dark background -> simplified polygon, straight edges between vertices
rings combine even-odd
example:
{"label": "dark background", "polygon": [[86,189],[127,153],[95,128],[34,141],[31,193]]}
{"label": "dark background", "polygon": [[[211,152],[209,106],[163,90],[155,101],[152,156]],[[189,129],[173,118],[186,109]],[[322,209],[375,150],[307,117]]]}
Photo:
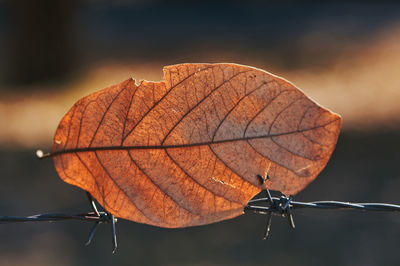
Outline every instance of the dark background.
{"label": "dark background", "polygon": [[[315,181],[294,198],[299,201],[330,200],[361,202],[382,202],[399,204],[400,175],[398,166],[400,155],[399,113],[392,102],[399,103],[400,75],[385,76],[400,70],[400,50],[391,45],[400,32],[400,5],[390,1],[337,2],[289,1],[117,1],[43,1],[0,1],[0,215],[22,216],[50,212],[78,213],[89,211],[86,195],[80,190],[64,183],[58,178],[51,160],[38,161],[33,154],[37,146],[49,151],[57,123],[75,100],[91,91],[116,83],[116,72],[135,74],[136,69],[145,78],[161,78],[161,66],[185,62],[233,62],[256,66],[284,76],[305,87],[318,85],[320,76],[327,77],[328,88],[309,90],[324,104],[343,115],[344,127],[336,149],[326,168]],[[285,218],[273,217],[271,238],[261,242],[266,217],[249,214],[227,221],[206,226],[182,229],[163,229],[121,220],[117,225],[119,245],[116,256],[111,254],[111,234],[109,226],[101,225],[90,247],[83,247],[92,224],[72,221],[50,223],[0,224],[0,262],[5,265],[313,265],[399,265],[400,213],[377,213],[354,211],[301,210],[293,213],[297,228],[291,231]],[[353,84],[331,74],[338,69],[344,73],[350,71]],[[366,99],[372,103],[362,108],[353,108],[355,102]],[[374,80],[367,70],[379,66],[379,72],[374,71]],[[388,103],[373,104],[384,96]],[[351,67],[344,69],[349,59],[354,57]],[[33,107],[47,107],[39,113]],[[370,118],[371,112],[380,114]],[[386,50],[388,56],[379,56]]]}

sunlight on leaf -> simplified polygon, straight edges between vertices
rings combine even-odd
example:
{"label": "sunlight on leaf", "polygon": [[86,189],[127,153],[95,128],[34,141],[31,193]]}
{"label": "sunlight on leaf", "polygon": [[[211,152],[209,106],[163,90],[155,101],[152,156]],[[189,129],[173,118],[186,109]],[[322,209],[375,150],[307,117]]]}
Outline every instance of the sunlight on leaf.
{"label": "sunlight on leaf", "polygon": [[293,85],[283,79],[256,68],[233,64],[182,64],[164,67],[164,80],[160,82],[143,81],[137,84],[131,79],[92,94],[78,101],[63,118],[56,132],[52,153],[57,171],[63,180],[90,192],[106,210],[121,218],[162,227],[182,227],[206,224],[242,215],[244,206],[263,188],[256,175],[268,172],[267,188],[287,194],[295,194],[308,185],[326,165],[335,146],[340,129],[341,117],[319,106]]}

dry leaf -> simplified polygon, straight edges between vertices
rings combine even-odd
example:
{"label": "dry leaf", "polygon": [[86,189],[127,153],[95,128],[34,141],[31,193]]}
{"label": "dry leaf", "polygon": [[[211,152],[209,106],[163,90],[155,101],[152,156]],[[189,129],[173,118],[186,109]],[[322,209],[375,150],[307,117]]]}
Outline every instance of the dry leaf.
{"label": "dry leaf", "polygon": [[142,81],[139,86],[131,79],[92,94],[78,101],[64,117],[57,130],[54,141],[53,156],[57,171],[63,180],[90,192],[105,209],[118,217],[142,223],[164,227],[182,227],[206,224],[235,217],[243,213],[244,205],[263,188],[256,174],[267,175],[271,178],[266,184],[269,189],[280,191],[285,194],[294,194],[301,190],[317,176],[327,163],[337,141],[341,120],[339,116],[319,106],[291,84],[283,79],[256,68],[232,64],[182,64],[164,67],[164,81],[158,82]]}

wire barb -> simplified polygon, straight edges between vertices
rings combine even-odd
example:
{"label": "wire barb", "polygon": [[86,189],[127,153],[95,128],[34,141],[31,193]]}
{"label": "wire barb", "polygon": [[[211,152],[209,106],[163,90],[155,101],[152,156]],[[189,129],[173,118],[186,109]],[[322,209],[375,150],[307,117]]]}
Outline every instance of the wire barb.
{"label": "wire barb", "polygon": [[[288,198],[282,195],[279,201],[274,201],[269,190],[266,186],[266,181],[270,179],[267,173],[264,177],[258,174],[257,176],[266,195],[266,198],[263,199],[269,203],[267,218],[266,229],[263,235],[262,240],[266,240],[270,234],[272,221],[272,214],[277,213],[284,217],[288,217],[289,224],[291,229],[295,228],[293,217],[290,211],[291,206],[290,203],[293,197],[291,196]],[[246,210],[248,206],[244,209]]]}
{"label": "wire barb", "polygon": [[87,196],[90,204],[94,212],[97,216],[101,216],[100,215],[98,211],[97,207],[93,198],[90,193],[86,191]]}
{"label": "wire barb", "polygon": [[116,228],[115,223],[116,225],[116,220],[113,215],[109,213],[109,215],[111,219],[111,223],[112,239],[112,243],[113,247],[112,254],[115,254],[116,253],[117,245]]}
{"label": "wire barb", "polygon": [[[334,201],[324,201],[302,202],[290,200],[290,206],[291,210],[298,209],[306,208],[321,209],[327,209],[331,210],[338,209],[347,209],[369,211],[377,211],[396,212],[400,212],[400,205],[391,204],[383,203],[357,203]],[[266,214],[269,212],[278,212],[279,210],[270,207],[266,207],[255,205],[251,205],[254,204],[268,202],[270,201],[267,197],[265,198],[261,198],[250,200],[245,208],[245,210],[253,211],[254,213],[261,214]],[[274,204],[280,202],[282,197],[280,198],[276,197],[272,197]]]}
{"label": "wire barb", "polygon": [[96,231],[98,225],[102,222],[111,223],[112,243],[113,248],[112,250],[112,254],[115,254],[117,247],[116,225],[117,219],[111,213],[107,212],[99,212],[96,205],[94,200],[90,193],[86,191],[87,197],[95,215],[96,215],[100,218],[101,216],[105,216],[104,221],[100,221],[100,220],[95,223],[90,232],[89,235],[87,242],[84,244],[87,246],[90,244],[93,238]]}
{"label": "wire barb", "polygon": [[91,230],[89,234],[87,242],[86,241],[85,246],[88,246],[91,242],[93,238],[98,225],[99,225],[99,221],[96,221]]}
{"label": "wire barb", "polygon": [[55,213],[51,214],[40,214],[26,217],[4,216],[0,216],[0,224],[3,224],[17,222],[48,222],[66,220],[77,220],[84,221],[95,222],[89,234],[88,239],[85,244],[87,246],[91,243],[97,228],[99,224],[104,223],[111,223],[112,240],[112,244],[113,248],[112,253],[115,254],[117,248],[116,225],[117,219],[111,214],[107,212],[99,212],[93,199],[91,195],[88,192],[87,195],[93,211],[86,213],[72,215],[66,214],[61,214]]}
{"label": "wire barb", "polygon": [[[295,209],[308,208],[331,210],[345,209],[369,211],[373,211],[400,212],[400,205],[381,203],[355,203],[335,201],[325,201],[303,202],[293,201],[292,196],[288,197],[283,196],[279,197],[271,197],[269,193],[267,197],[250,200],[248,204],[245,208],[245,211],[250,211],[257,214],[267,215],[268,222],[266,230],[263,236],[263,240],[267,238],[270,232],[272,215],[275,214],[288,217],[289,223],[291,228],[294,229],[295,225],[293,220],[293,216],[291,211]],[[270,203],[268,207],[253,205],[259,203],[264,203],[266,202]]]}
{"label": "wire barb", "polygon": [[[292,196],[286,197],[282,195],[281,197],[272,197],[269,190],[266,188],[265,183],[269,178],[258,175],[262,187],[265,194],[265,198],[259,198],[250,200],[244,210],[252,213],[267,215],[266,229],[263,235],[263,239],[266,239],[270,234],[272,219],[272,215],[277,215],[287,217],[289,222],[290,228],[294,229],[295,225],[293,219],[292,210],[303,208],[327,209],[331,210],[340,209],[346,209],[370,211],[400,212],[400,205],[381,203],[355,203],[335,201],[324,201],[304,202],[294,201]],[[111,213],[99,211],[92,196],[87,191],[87,196],[92,209],[91,212],[72,215],[55,213],[51,214],[40,214],[26,217],[4,216],[0,216],[0,224],[19,222],[34,222],[70,220],[74,220],[94,222],[85,245],[89,245],[92,241],[98,225],[102,223],[110,223],[112,236],[112,253],[115,254],[117,248],[116,225],[117,219]],[[269,206],[261,206],[256,204],[267,202]]]}

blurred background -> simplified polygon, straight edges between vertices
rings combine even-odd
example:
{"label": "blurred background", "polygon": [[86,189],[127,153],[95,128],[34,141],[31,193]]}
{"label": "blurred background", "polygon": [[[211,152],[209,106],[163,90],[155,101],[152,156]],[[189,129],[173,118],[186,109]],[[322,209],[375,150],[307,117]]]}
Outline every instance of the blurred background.
{"label": "blurred background", "polygon": [[[116,1],[88,0],[0,0],[0,215],[24,216],[48,212],[78,213],[89,211],[86,195],[78,189],[64,183],[58,178],[51,160],[38,161],[33,154],[37,148],[50,151],[54,132],[60,120],[78,98],[131,77],[156,81],[162,79],[162,66],[170,64],[193,62],[232,62],[258,67],[288,79],[321,104],[342,115],[343,127],[336,150],[326,168],[315,181],[294,198],[301,201],[332,200],[363,202],[383,202],[399,204],[400,175],[398,167],[400,155],[400,4],[389,1],[203,1],[120,0]],[[75,221],[37,224],[14,224],[0,225],[0,261],[5,265],[295,265],[399,265],[400,215],[396,213],[375,213],[344,211],[324,211],[302,210],[295,213],[296,230],[290,231],[286,219],[274,217],[271,238],[261,242],[266,217],[249,214],[227,221],[207,226],[174,230],[162,229],[120,220],[117,226],[119,248],[116,255],[111,255],[111,232],[107,226],[100,227],[90,247],[83,247],[92,224]]]}

